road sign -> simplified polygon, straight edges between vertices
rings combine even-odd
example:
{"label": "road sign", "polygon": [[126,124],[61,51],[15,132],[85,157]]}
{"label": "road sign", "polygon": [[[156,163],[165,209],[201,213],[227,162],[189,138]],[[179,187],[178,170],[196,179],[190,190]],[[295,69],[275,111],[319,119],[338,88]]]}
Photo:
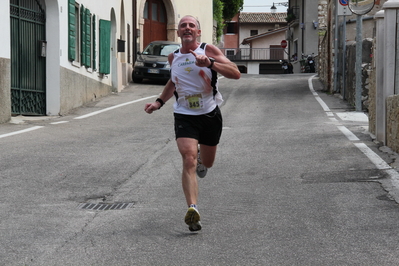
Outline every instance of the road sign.
{"label": "road sign", "polygon": [[284,50],[287,46],[287,41],[286,40],[282,40],[281,42],[281,46]]}
{"label": "road sign", "polygon": [[347,16],[352,15],[352,13],[348,6],[350,0],[338,0],[337,8],[338,16]]}

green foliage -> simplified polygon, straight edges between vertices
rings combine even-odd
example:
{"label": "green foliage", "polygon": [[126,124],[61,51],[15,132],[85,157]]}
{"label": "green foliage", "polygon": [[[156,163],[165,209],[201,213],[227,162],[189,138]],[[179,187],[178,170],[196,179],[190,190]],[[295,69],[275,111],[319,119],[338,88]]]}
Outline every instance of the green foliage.
{"label": "green foliage", "polygon": [[223,33],[224,23],[224,21],[228,21],[232,19],[236,14],[242,10],[243,6],[244,0],[213,0],[213,18],[217,23],[216,38],[218,43],[220,40],[220,38]]}
{"label": "green foliage", "polygon": [[213,0],[213,18],[216,22],[217,23],[216,34],[216,39],[218,43],[219,43],[221,35],[223,34],[224,23],[223,16],[223,2],[220,0]]}
{"label": "green foliage", "polygon": [[232,19],[238,12],[242,10],[243,6],[244,0],[220,0],[222,1],[224,5],[223,12],[223,19],[227,21]]}
{"label": "green foliage", "polygon": [[284,19],[289,23],[294,20],[296,19],[296,17],[292,8],[291,8],[287,10],[287,17]]}

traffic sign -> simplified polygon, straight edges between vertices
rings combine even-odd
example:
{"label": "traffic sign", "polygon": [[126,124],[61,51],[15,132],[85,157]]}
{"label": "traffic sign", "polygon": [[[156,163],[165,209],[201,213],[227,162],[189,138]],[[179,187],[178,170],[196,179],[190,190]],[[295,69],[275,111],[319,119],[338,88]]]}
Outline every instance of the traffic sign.
{"label": "traffic sign", "polygon": [[337,3],[337,15],[340,16],[348,16],[353,14],[349,8],[349,1],[351,0],[338,0]]}
{"label": "traffic sign", "polygon": [[284,50],[287,46],[287,41],[286,40],[282,40],[281,42],[281,46]]}

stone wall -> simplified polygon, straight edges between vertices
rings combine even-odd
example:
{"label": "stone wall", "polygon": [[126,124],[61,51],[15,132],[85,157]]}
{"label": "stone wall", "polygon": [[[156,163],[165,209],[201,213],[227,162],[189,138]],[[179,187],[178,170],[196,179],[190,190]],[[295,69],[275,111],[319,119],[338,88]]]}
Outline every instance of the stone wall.
{"label": "stone wall", "polygon": [[11,119],[11,61],[10,59],[0,58],[0,113],[0,123],[4,123],[7,122]]}
{"label": "stone wall", "polygon": [[387,137],[386,135],[387,142],[386,146],[390,147],[393,151],[398,153],[399,151],[399,95],[392,95],[394,96],[389,96],[387,99],[387,127],[386,131]]}
{"label": "stone wall", "polygon": [[[370,68],[371,72],[369,76],[369,90],[368,97],[369,95],[368,103],[368,107],[369,127],[369,132],[375,135],[376,133],[376,73],[375,56],[372,57],[372,63],[371,61]],[[375,39],[373,42],[373,47],[375,47]]]}
{"label": "stone wall", "polygon": [[[344,97],[351,105],[355,106],[356,98],[356,72],[355,68],[356,60],[356,42],[348,42],[346,49],[346,58],[345,89],[344,91],[338,83],[338,88],[341,93]],[[369,103],[369,99],[370,77],[372,72],[372,59],[373,39],[364,39],[362,45],[362,110],[368,111]],[[371,83],[374,84],[374,81]]]}

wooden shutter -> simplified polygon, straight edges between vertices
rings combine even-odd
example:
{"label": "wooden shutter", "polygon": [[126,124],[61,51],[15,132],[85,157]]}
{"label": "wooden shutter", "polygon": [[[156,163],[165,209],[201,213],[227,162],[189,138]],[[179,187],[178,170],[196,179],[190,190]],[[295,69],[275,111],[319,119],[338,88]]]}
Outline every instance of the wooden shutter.
{"label": "wooden shutter", "polygon": [[99,72],[103,74],[110,74],[110,66],[111,46],[111,42],[110,44],[111,36],[111,21],[104,20],[100,20],[99,31],[99,50],[100,48],[99,55]]}
{"label": "wooden shutter", "polygon": [[94,14],[92,17],[92,50],[92,66],[93,70],[96,70],[96,17]]}
{"label": "wooden shutter", "polygon": [[84,38],[86,39],[85,44],[86,45],[83,49],[85,50],[85,66],[87,67],[91,67],[91,17],[90,10],[86,8],[84,16],[85,18],[85,34]]}
{"label": "wooden shutter", "polygon": [[71,62],[75,60],[76,46],[76,28],[75,19],[76,21],[75,14],[75,0],[68,0],[68,58]]}
{"label": "wooden shutter", "polygon": [[86,27],[85,12],[85,8],[82,4],[80,10],[80,38],[81,46],[80,44],[81,50],[80,48],[81,53],[80,55],[81,59],[81,63],[82,65],[86,65]]}

